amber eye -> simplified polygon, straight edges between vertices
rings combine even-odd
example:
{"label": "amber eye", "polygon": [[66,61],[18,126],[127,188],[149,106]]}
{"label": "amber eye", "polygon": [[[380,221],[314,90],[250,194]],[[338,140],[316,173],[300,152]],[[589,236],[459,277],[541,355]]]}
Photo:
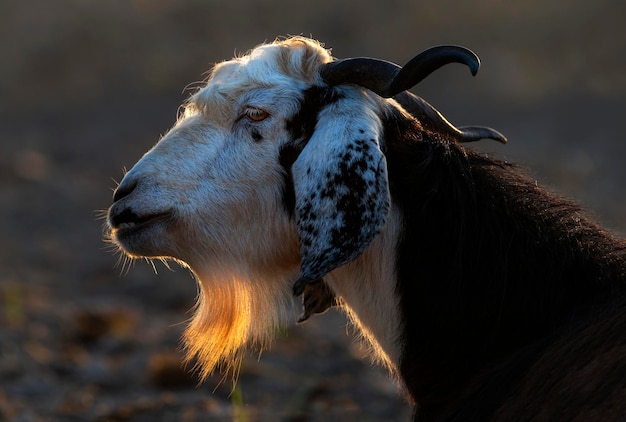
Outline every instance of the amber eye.
{"label": "amber eye", "polygon": [[254,107],[247,107],[245,111],[245,115],[251,120],[254,121],[261,121],[269,117],[269,113],[266,111],[262,109]]}

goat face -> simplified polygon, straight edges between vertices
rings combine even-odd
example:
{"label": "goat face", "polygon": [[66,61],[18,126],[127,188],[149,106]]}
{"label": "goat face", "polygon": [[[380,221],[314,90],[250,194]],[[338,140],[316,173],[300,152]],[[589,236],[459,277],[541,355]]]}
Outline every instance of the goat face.
{"label": "goat face", "polygon": [[[271,97],[267,91],[242,98],[232,108],[233,116],[214,116],[209,109],[188,111],[170,132],[126,174],[116,192],[109,220],[114,240],[130,255],[153,257],[165,256],[176,258],[187,263],[193,268],[201,265],[214,266],[227,262],[242,268],[247,266],[258,267],[260,263],[297,263],[297,253],[286,256],[281,251],[297,245],[292,229],[286,225],[285,219],[275,217],[281,215],[281,167],[277,157],[283,134],[278,129],[280,117],[285,111],[276,106],[271,107],[271,116],[265,117],[270,109],[261,99]],[[283,245],[268,240],[280,235]]]}
{"label": "goat face", "polygon": [[385,160],[378,144],[382,130],[379,114],[385,101],[358,87],[326,87],[319,75],[319,68],[331,59],[327,51],[314,42],[298,38],[259,47],[244,57],[217,65],[207,84],[191,98],[177,124],[124,177],[117,190],[108,216],[111,238],[132,257],[171,257],[189,265],[201,285],[198,309],[185,337],[191,355],[199,355],[205,376],[220,360],[233,361],[237,350],[250,341],[265,346],[277,318],[276,303],[288,293],[290,284],[297,280],[296,291],[363,253],[384,225],[389,205]]}

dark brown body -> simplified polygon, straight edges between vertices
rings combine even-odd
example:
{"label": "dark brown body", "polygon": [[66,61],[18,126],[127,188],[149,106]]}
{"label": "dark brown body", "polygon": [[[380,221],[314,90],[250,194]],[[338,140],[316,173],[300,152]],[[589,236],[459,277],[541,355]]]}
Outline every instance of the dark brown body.
{"label": "dark brown body", "polygon": [[398,246],[398,287],[403,313],[403,353],[399,372],[411,398],[417,403],[417,421],[626,420],[626,245],[586,217],[576,204],[547,192],[514,166],[473,153],[448,136],[426,131],[417,122],[395,113],[385,121],[387,156],[392,199],[403,209],[405,233]]}

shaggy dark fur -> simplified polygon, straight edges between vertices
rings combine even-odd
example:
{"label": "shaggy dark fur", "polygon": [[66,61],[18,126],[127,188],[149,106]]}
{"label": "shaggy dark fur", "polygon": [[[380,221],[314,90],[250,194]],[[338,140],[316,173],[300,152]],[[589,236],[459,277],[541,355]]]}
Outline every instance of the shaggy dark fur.
{"label": "shaggy dark fur", "polygon": [[[425,131],[418,123],[393,110],[386,118],[385,146],[392,199],[404,212],[404,235],[398,246],[397,271],[403,321],[403,353],[399,372],[410,397],[418,406],[418,421],[557,420],[601,420],[585,418],[593,404],[605,403],[597,415],[626,417],[626,245],[590,220],[575,203],[547,192],[513,165],[468,151],[448,135]],[[607,360],[595,366],[590,363],[599,353]]]}

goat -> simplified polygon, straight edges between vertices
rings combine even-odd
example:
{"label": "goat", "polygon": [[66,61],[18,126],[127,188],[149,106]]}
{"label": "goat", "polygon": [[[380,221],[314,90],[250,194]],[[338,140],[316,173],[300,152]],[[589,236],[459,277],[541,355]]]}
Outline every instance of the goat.
{"label": "goat", "polygon": [[244,56],[215,65],[207,84],[190,97],[174,127],[127,172],[117,189],[107,217],[111,239],[130,257],[172,258],[189,267],[200,285],[198,303],[184,339],[189,358],[197,357],[203,377],[221,363],[235,369],[246,346],[266,349],[289,294],[302,295],[304,310],[300,322],[335,305],[344,309],[371,348],[374,358],[402,383],[420,421],[547,420],[623,420],[626,416],[626,294],[626,243],[599,227],[575,203],[548,192],[516,166],[472,151],[463,143],[488,138],[505,143],[504,135],[487,127],[454,127],[432,105],[407,91],[434,70],[450,62],[465,63],[475,75],[479,65],[478,56],[463,47],[444,46],[426,50],[403,67],[370,58],[335,60],[320,43],[300,36],[259,46]]}

